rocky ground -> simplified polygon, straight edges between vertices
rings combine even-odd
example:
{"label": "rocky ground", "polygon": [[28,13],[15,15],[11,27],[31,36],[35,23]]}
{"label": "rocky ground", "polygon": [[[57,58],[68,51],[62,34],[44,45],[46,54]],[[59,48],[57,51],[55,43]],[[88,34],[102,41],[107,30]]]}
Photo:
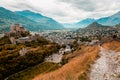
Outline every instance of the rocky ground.
{"label": "rocky ground", "polygon": [[45,62],[49,62],[60,63],[63,55],[62,53],[57,53],[59,54],[53,54],[48,57],[45,58]]}
{"label": "rocky ground", "polygon": [[100,58],[97,60],[96,61],[94,65],[92,65],[92,68],[90,74],[90,80],[120,80],[120,52],[116,52],[111,50],[107,50],[101,47],[100,52]]}

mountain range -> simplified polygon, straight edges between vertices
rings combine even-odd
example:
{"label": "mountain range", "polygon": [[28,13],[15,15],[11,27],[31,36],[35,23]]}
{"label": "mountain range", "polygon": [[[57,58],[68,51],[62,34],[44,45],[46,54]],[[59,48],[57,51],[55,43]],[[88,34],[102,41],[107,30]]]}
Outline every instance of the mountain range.
{"label": "mountain range", "polygon": [[112,15],[107,17],[103,17],[98,19],[88,18],[80,21],[76,23],[68,24],[70,23],[62,24],[67,28],[74,28],[72,27],[77,28],[82,28],[86,27],[94,22],[96,22],[103,25],[109,26],[113,26],[120,23],[120,11]]}
{"label": "mountain range", "polygon": [[68,23],[63,24],[58,22],[55,20],[49,17],[43,16],[42,14],[33,12],[28,10],[20,11],[13,12],[2,7],[0,7],[0,32],[4,31],[2,30],[8,31],[10,26],[16,23],[18,23],[25,27],[27,29],[31,31],[36,31],[51,30],[59,30],[67,28],[73,28],[71,29],[75,28],[77,29],[86,27],[94,22],[96,22],[103,25],[108,26],[113,26],[120,23],[120,11],[110,16],[106,17],[98,18],[100,19],[87,18],[78,22],[70,24]]}
{"label": "mountain range", "polygon": [[25,11],[16,11],[15,13],[22,16],[26,17],[42,25],[42,26],[46,26],[47,29],[54,29],[52,30],[56,29],[54,30],[58,29],[62,29],[65,27],[61,26],[63,25],[59,23],[51,18],[44,16],[38,13],[33,12],[28,10],[23,10]]}
{"label": "mountain range", "polygon": [[63,25],[67,28],[83,28],[96,21],[95,20],[95,19],[88,18],[86,19],[85,19],[79,22],[75,23],[64,23]]}
{"label": "mountain range", "polygon": [[99,23],[105,25],[113,26],[120,23],[120,11],[110,16],[101,18],[96,21]]}
{"label": "mountain range", "polygon": [[2,7],[0,7],[0,32],[3,30],[8,31],[10,26],[16,23],[18,23],[22,25],[27,29],[31,31],[35,31],[48,30],[64,29],[64,27],[59,23],[53,19],[48,17],[46,17],[40,14],[36,13],[26,10],[25,11],[13,12]]}

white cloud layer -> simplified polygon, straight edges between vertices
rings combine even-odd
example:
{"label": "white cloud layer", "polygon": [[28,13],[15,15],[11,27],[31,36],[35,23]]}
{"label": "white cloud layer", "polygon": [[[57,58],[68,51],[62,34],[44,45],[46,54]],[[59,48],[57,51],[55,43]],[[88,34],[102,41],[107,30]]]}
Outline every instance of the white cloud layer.
{"label": "white cloud layer", "polygon": [[120,0],[0,0],[0,6],[3,7],[7,8],[8,9],[13,11],[30,10],[43,14],[43,15],[51,17],[58,21],[62,23],[67,23],[67,22],[69,23],[76,22],[83,19],[88,18],[97,18],[105,16],[108,16],[113,14],[117,12],[118,11],[120,11]]}

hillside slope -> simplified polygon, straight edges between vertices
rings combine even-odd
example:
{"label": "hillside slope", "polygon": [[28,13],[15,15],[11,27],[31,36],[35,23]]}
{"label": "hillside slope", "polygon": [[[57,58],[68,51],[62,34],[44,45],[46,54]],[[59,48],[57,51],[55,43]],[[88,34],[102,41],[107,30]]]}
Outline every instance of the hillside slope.
{"label": "hillside slope", "polygon": [[78,50],[74,53],[77,54],[78,54],[75,58],[71,59],[69,63],[66,64],[61,68],[57,70],[46,74],[42,74],[35,77],[33,80],[87,80],[85,79],[89,77],[87,73],[89,69],[91,63],[93,63],[97,56],[99,51],[99,47],[98,46],[90,47],[91,46],[87,47],[85,46],[80,50]]}
{"label": "hillside slope", "polygon": [[18,15],[13,12],[6,9],[2,7],[0,7],[0,30],[8,30],[10,26],[11,25],[15,23],[17,23],[21,24],[27,29],[31,31],[38,31],[40,28],[40,30],[44,29],[44,26],[41,25],[23,16]]}
{"label": "hillside slope", "polygon": [[94,22],[95,22],[95,19],[88,18],[86,19],[85,19],[79,22],[78,22],[74,24],[81,27],[81,28],[85,27]]}
{"label": "hillside slope", "polygon": [[97,20],[98,23],[105,25],[113,26],[120,23],[120,11],[112,15],[107,17],[103,17]]}
{"label": "hillside slope", "polygon": [[[119,61],[117,65],[117,66],[114,70],[110,67],[116,67],[112,65],[117,63],[115,61],[115,63],[109,60],[109,58],[112,60],[117,59],[115,60],[120,61],[119,56],[119,54],[117,53],[120,53],[120,52],[114,52],[115,51],[120,51],[120,42],[116,41],[111,41],[113,42],[108,42],[103,44],[102,47],[103,47],[101,50],[101,47],[96,45],[92,46],[83,46],[79,48],[81,49],[78,49],[73,53],[71,55],[74,55],[74,58],[71,57],[70,61],[62,67],[55,71],[49,73],[41,74],[35,77],[33,80],[89,80],[91,79],[96,80],[96,78],[100,80],[104,80],[106,77],[103,79],[102,77],[104,77],[104,74],[101,74],[101,77],[100,75],[100,73],[103,73],[108,69],[110,71],[111,69],[111,73],[107,73],[106,72],[106,76],[110,76],[106,79],[109,80],[118,80],[120,79],[119,76],[119,70],[118,65],[119,67]],[[117,74],[116,72],[117,77],[116,78],[112,76],[111,75],[112,71],[113,73],[116,69],[117,70]],[[96,63],[97,61],[100,62],[98,68],[93,67],[94,65],[98,65]],[[101,61],[101,56],[102,58],[104,54],[105,55],[107,56],[103,58],[102,59]],[[94,63],[95,61],[95,63],[91,68],[90,65]],[[91,74],[95,73],[91,71],[95,71],[97,72],[93,75]],[[114,50],[109,52],[109,51],[107,53],[107,49],[108,50]],[[98,71],[96,69],[103,69]],[[106,60],[104,59],[107,59],[108,62],[106,62]],[[70,55],[69,53],[69,56],[67,57],[70,57]],[[105,67],[108,66],[109,68]],[[113,57],[117,56],[116,57],[116,58]],[[102,64],[105,63],[107,64]],[[111,55],[112,53],[112,57]],[[102,52],[102,55],[101,54]],[[99,68],[100,67],[102,68]]]}
{"label": "hillside slope", "polygon": [[71,24],[67,23],[69,24],[65,23],[67,24],[62,24],[67,28],[84,28],[93,23],[94,22],[96,22],[100,24],[108,26],[112,26],[116,25],[120,23],[120,11],[110,16],[102,17],[98,19],[87,18],[77,22],[76,24],[76,22]]}
{"label": "hillside slope", "polygon": [[[60,24],[52,19],[47,17],[45,17],[41,15],[42,18],[40,18],[40,14],[38,14],[32,13],[32,15],[31,15],[25,14],[29,16],[27,17],[23,15],[21,15],[6,9],[2,7],[0,7],[0,31],[1,33],[4,29],[4,31],[8,31],[11,24],[12,25],[16,23],[18,23],[24,26],[27,30],[34,31],[38,31],[49,30],[64,29],[64,27]],[[30,14],[30,12],[28,12],[29,14]],[[32,17],[29,17],[30,16]],[[41,20],[38,20],[39,19]]]}
{"label": "hillside slope", "polygon": [[96,22],[94,22],[92,23],[85,28],[83,29],[90,29],[94,30],[101,29],[109,28],[109,26],[105,26],[100,24]]}
{"label": "hillside slope", "polygon": [[42,25],[46,27],[46,29],[63,29],[64,27],[59,23],[53,19],[42,15],[38,13],[33,12],[28,10],[23,10],[25,11],[17,11],[14,13],[21,15],[30,19],[36,22],[37,22]]}

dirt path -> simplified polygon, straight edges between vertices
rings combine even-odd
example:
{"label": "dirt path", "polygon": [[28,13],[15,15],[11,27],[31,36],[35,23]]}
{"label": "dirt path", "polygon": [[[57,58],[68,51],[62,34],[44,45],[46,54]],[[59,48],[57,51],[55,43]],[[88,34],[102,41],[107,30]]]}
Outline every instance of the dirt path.
{"label": "dirt path", "polygon": [[90,80],[120,80],[120,52],[111,51],[109,50],[105,50],[105,49],[101,47],[100,56],[101,57],[97,60],[96,61],[94,65],[92,65],[90,76]]}

